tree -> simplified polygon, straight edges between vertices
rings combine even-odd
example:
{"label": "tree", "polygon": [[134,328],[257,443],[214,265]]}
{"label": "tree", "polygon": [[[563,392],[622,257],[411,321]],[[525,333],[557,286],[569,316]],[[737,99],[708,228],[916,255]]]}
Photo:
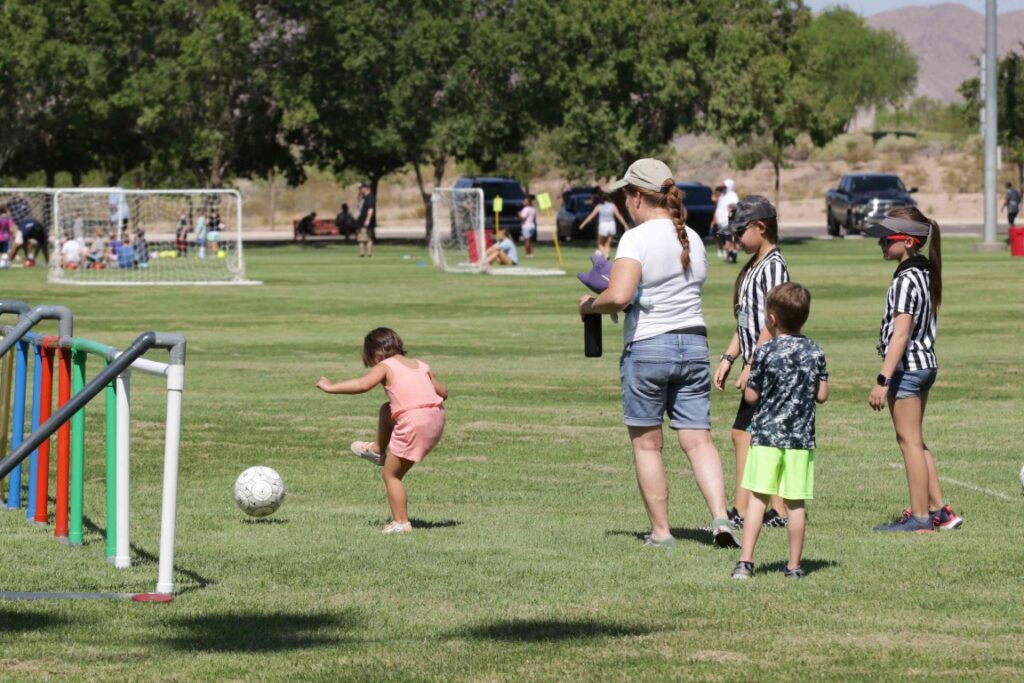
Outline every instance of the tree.
{"label": "tree", "polygon": [[910,93],[916,80],[916,61],[904,43],[892,33],[869,28],[860,17],[846,9],[832,9],[813,17],[805,9],[787,2],[752,3],[741,26],[735,27],[714,54],[714,70],[720,85],[709,97],[708,126],[715,134],[740,146],[735,160],[742,167],[751,167],[763,159],[771,162],[775,173],[775,199],[778,203],[781,168],[785,161],[785,154],[801,134],[808,133],[814,143],[821,146],[843,131],[858,109],[899,101]]}
{"label": "tree", "polygon": [[[1024,55],[1013,50],[998,61],[997,74],[997,120],[998,140],[1005,160],[1017,166],[1018,186],[1024,186],[1024,112],[1021,107],[1024,103]],[[979,122],[980,112],[984,106],[984,95],[981,91],[980,81],[977,77],[963,82],[958,90],[968,104],[964,110],[964,118],[972,124]]]}

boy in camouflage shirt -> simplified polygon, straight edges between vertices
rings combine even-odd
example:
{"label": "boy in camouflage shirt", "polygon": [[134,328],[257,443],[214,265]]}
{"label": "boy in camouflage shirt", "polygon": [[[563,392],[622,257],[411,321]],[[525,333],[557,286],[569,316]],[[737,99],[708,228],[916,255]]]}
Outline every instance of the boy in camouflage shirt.
{"label": "boy in camouflage shirt", "polygon": [[742,486],[753,493],[745,515],[745,531],[740,559],[733,571],[733,579],[751,579],[754,572],[753,555],[766,508],[772,494],[781,496],[789,512],[789,557],[784,573],[787,578],[802,578],[804,573],[800,566],[806,522],[804,502],[813,498],[816,402],[823,403],[828,397],[827,371],[824,353],[818,344],[799,334],[809,315],[810,293],[802,285],[791,282],[776,286],[768,292],[766,299],[767,326],[772,338],[755,350],[744,399],[757,407],[751,425],[751,446],[744,470]]}

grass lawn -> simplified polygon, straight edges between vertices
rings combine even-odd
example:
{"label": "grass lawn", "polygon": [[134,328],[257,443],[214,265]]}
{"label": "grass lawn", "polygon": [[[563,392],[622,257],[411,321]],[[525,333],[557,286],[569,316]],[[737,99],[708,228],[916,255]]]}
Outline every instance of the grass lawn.
{"label": "grass lawn", "polygon": [[[182,332],[188,340],[176,563],[177,601],[165,606],[109,601],[0,602],[0,680],[521,680],[1012,679],[1024,670],[1021,497],[1018,483],[1024,376],[1020,354],[1024,260],[973,252],[970,240],[948,239],[938,350],[941,370],[927,410],[926,437],[939,462],[946,497],[967,520],[962,530],[938,535],[877,535],[870,527],[900,513],[908,496],[891,422],[866,404],[880,362],[874,350],[886,286],[894,269],[867,239],[784,245],[794,279],[810,287],[814,298],[806,332],[826,349],[833,395],[818,416],[817,499],[810,504],[804,581],[784,582],[785,533],[768,529],[758,549],[758,577],[742,584],[728,578],[738,552],[714,548],[700,528],[710,520],[679,448],[667,448],[673,526],[680,543],[673,552],[644,549],[638,537],[647,530],[620,411],[617,362],[621,329],[605,321],[605,357],[586,360],[574,301],[585,291],[574,277],[508,278],[439,274],[423,264],[425,249],[407,246],[380,247],[372,259],[358,259],[352,246],[253,248],[246,253],[250,277],[266,281],[262,287],[96,288],[47,286],[43,269],[0,272],[5,298],[70,306],[80,336],[122,346],[145,330]],[[140,375],[133,382],[132,530],[136,567],[117,571],[103,561],[103,402],[88,409],[85,547],[70,550],[14,512],[0,514],[0,586],[11,591],[149,591],[155,587],[163,429],[162,382]],[[321,373],[335,379],[359,374],[361,337],[380,324],[398,329],[412,355],[426,359],[449,388],[447,434],[436,451],[407,477],[414,534],[381,537],[388,512],[378,469],[347,454],[350,441],[370,438],[383,391],[356,397],[326,396],[313,388]],[[272,466],[284,476],[289,494],[282,508],[266,521],[249,520],[233,505],[232,484],[239,471],[256,463]],[[704,299],[713,356],[724,350],[732,329],[731,286],[737,269],[714,259]],[[730,482],[735,468],[728,434],[738,393],[714,394],[714,434]],[[569,273],[587,269],[590,249],[569,248]],[[551,249],[542,249],[536,265],[555,265]]]}

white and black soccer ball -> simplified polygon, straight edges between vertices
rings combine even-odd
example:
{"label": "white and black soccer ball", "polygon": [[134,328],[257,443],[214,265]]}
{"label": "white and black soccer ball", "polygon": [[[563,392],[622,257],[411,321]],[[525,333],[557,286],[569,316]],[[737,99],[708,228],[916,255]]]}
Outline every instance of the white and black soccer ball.
{"label": "white and black soccer ball", "polygon": [[283,480],[274,469],[264,466],[255,466],[247,469],[239,475],[234,485],[234,496],[239,507],[248,515],[255,517],[265,517],[270,515],[279,508],[285,496],[285,488]]}

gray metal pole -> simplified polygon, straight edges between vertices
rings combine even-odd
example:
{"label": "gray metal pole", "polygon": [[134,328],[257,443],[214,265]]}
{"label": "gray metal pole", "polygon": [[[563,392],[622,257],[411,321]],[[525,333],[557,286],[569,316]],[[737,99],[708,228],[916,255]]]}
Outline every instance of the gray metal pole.
{"label": "gray metal pole", "polygon": [[983,248],[996,248],[998,174],[997,161],[998,147],[997,112],[997,39],[996,35],[997,13],[996,0],[986,0],[986,18],[985,91],[984,95],[985,109],[984,162],[984,213]]}

